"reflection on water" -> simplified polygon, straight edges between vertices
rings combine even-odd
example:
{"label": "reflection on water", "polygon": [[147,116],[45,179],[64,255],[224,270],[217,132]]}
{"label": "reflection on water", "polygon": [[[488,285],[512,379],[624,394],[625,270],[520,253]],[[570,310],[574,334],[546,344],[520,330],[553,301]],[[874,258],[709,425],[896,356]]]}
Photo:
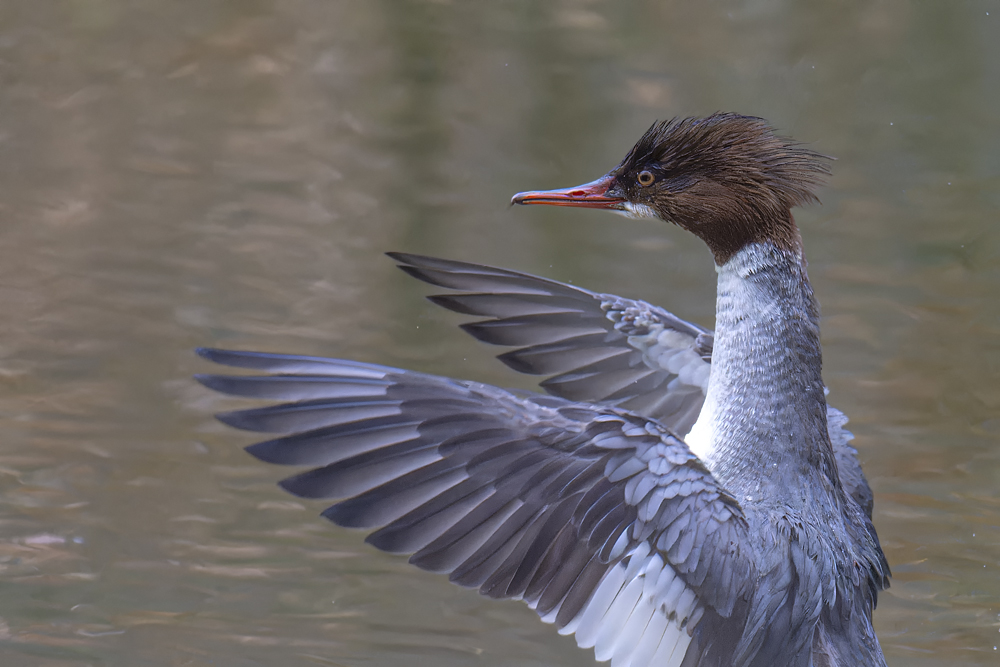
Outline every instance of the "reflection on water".
{"label": "reflection on water", "polygon": [[272,485],[280,474],[239,451],[248,440],[213,423],[207,415],[229,405],[188,380],[201,366],[190,350],[204,344],[346,356],[529,388],[453,327],[457,319],[423,302],[423,288],[396,271],[380,252],[397,249],[493,263],[651,301],[710,326],[714,291],[710,260],[698,241],[653,222],[629,222],[588,211],[507,209],[513,191],[579,183],[605,172],[653,119],[725,109],[757,114],[839,160],[822,205],[798,212],[824,314],[830,400],[847,412],[877,497],[876,522],[896,576],[875,617],[892,665],[993,665],[997,661],[1000,551],[1000,395],[998,199],[1000,11],[983,4],[841,3],[827,7],[769,1],[727,6],[675,2],[574,0],[469,4],[440,1],[155,2],[11,0],[0,7],[0,381],[0,569],[6,585],[0,608],[0,660],[4,665],[579,664],[590,659],[517,604],[487,601],[363,546],[360,536],[325,526],[318,505],[291,500]]}

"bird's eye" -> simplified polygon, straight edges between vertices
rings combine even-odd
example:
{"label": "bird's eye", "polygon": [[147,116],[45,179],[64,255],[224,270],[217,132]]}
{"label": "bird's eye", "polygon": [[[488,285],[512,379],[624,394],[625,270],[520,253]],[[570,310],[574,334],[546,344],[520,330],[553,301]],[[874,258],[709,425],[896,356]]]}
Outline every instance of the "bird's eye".
{"label": "bird's eye", "polygon": [[640,185],[645,186],[649,186],[654,182],[655,178],[653,174],[649,170],[644,170],[638,174],[637,179]]}

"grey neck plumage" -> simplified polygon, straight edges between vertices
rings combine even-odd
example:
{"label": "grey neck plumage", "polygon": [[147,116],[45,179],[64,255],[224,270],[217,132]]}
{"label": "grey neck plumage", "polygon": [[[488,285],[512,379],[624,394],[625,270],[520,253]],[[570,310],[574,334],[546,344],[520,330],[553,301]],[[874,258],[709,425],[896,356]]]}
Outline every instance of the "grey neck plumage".
{"label": "grey neck plumage", "polygon": [[749,244],[733,255],[718,271],[717,319],[711,371],[704,409],[686,440],[724,486],[742,503],[770,503],[771,499],[793,505],[809,505],[818,494],[831,495],[839,484],[827,427],[817,307],[800,252],[763,242]]}

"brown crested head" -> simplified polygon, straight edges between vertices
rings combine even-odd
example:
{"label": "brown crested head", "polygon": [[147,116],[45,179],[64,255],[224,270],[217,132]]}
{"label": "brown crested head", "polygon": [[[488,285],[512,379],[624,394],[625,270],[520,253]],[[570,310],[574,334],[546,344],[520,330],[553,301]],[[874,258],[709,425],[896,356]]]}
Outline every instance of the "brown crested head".
{"label": "brown crested head", "polygon": [[554,191],[521,193],[513,198],[514,203],[566,205],[614,209],[637,217],[653,215],[687,229],[705,241],[720,265],[748,243],[767,240],[783,248],[799,249],[800,241],[790,208],[817,200],[815,190],[829,173],[826,157],[776,134],[763,119],[720,112],[706,118],[676,119],[654,123],[617,167],[597,181],[575,188]]}

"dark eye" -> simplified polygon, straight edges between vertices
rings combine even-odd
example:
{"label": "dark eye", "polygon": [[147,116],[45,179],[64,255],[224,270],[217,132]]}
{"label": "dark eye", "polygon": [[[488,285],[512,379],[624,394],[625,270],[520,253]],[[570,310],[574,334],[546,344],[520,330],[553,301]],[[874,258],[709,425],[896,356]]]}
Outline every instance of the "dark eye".
{"label": "dark eye", "polygon": [[654,182],[655,178],[653,174],[649,170],[644,170],[638,174],[637,179],[640,185],[645,186],[649,186]]}

